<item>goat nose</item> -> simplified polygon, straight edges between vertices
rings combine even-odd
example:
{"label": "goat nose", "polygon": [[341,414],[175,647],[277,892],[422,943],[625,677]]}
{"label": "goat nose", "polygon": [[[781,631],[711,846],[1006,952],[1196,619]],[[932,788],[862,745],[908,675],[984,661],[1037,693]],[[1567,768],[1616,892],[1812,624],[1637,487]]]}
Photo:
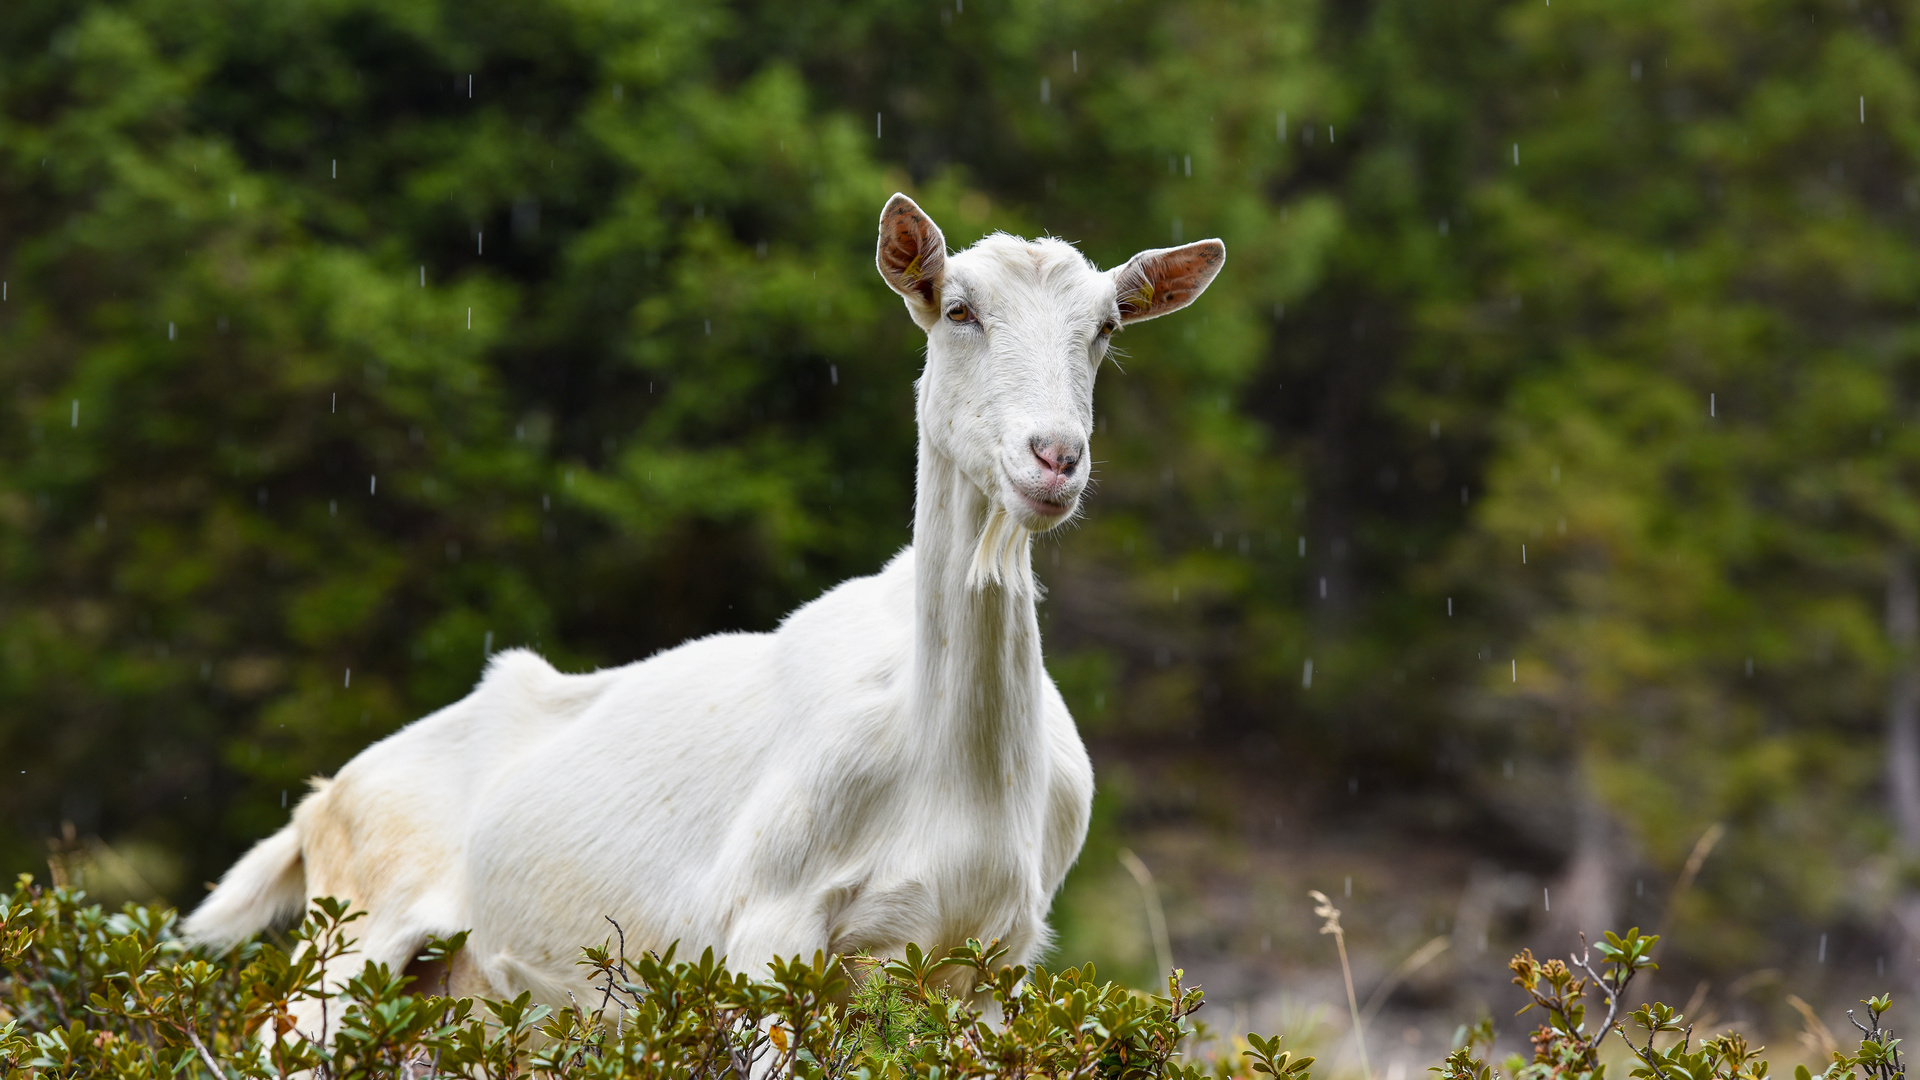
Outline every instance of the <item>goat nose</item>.
{"label": "goat nose", "polygon": [[1039,461],[1044,471],[1064,476],[1072,476],[1081,455],[1080,448],[1069,446],[1065,440],[1034,437],[1030,444],[1033,455]]}

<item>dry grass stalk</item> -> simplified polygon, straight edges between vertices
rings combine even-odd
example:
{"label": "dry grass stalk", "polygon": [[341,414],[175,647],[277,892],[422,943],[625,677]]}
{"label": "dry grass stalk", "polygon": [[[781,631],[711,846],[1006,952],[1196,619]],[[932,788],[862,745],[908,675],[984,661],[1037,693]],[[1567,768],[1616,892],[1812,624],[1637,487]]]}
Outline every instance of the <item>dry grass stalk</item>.
{"label": "dry grass stalk", "polygon": [[1324,921],[1319,933],[1334,935],[1342,968],[1358,1054],[1363,1074],[1368,1080],[1372,1080],[1366,1049],[1364,1032],[1340,920],[1340,912],[1325,894],[1311,889],[1308,895],[1317,902],[1313,912]]}
{"label": "dry grass stalk", "polygon": [[1163,907],[1153,875],[1142,859],[1128,848],[1121,848],[1117,855],[1123,865],[1135,879],[1142,891],[1159,970],[1165,972],[1173,971],[1173,959]]}

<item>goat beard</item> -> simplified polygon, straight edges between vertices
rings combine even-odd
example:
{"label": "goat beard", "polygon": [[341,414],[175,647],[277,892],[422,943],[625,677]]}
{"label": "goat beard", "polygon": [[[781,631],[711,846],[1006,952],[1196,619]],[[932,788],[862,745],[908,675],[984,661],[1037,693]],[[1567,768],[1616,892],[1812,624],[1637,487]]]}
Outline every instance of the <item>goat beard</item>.
{"label": "goat beard", "polygon": [[1017,595],[1038,596],[1040,589],[1033,575],[1030,552],[1033,533],[1014,519],[1004,507],[996,505],[990,509],[978,540],[969,570],[967,582],[969,589],[978,592],[990,585],[998,585]]}

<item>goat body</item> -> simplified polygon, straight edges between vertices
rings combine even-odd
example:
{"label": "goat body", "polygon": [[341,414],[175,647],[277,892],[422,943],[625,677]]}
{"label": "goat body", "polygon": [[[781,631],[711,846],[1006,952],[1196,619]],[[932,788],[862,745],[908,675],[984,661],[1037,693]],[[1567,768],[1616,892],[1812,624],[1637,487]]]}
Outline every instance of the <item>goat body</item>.
{"label": "goat body", "polygon": [[472,694],[367,748],[299,804],[289,825],[244,855],[185,925],[191,939],[229,945],[299,911],[311,896],[335,895],[368,912],[341,980],[370,960],[402,968],[428,937],[471,929],[453,991],[511,997],[524,990],[554,1006],[586,990],[577,957],[619,921],[630,949],[713,948],[744,967],[819,950],[898,955],[909,941],[936,949],[972,938],[1001,938],[1016,963],[1030,960],[1047,945],[1046,909],[1085,839],[1093,787],[1092,767],[1063,700],[1043,666],[1030,564],[1030,536],[1072,516],[1084,486],[1093,376],[1118,325],[1184,306],[1210,281],[1224,254],[1217,240],[1141,255],[1111,274],[1099,272],[1067,244],[996,236],[949,258],[939,231],[911,201],[896,195],[883,213],[878,267],[929,336],[927,367],[917,389],[920,426],[914,541],[877,575],[849,580],[791,614],[773,633],[712,635],[619,669],[565,676],[527,650],[499,653]]}

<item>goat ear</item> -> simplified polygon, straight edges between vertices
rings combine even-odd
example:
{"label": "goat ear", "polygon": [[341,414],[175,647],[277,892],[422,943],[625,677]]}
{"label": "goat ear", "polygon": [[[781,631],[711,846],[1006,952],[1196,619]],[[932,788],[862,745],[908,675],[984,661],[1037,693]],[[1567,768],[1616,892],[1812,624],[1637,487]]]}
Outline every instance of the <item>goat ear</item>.
{"label": "goat ear", "polygon": [[876,263],[881,274],[891,288],[905,298],[916,321],[924,327],[930,325],[934,317],[945,269],[946,252],[943,234],[931,218],[906,195],[896,192],[885,205],[880,218]]}
{"label": "goat ear", "polygon": [[1224,243],[1218,239],[1207,239],[1179,247],[1143,251],[1112,272],[1122,323],[1128,324],[1158,317],[1187,306],[1207,288],[1225,261]]}

